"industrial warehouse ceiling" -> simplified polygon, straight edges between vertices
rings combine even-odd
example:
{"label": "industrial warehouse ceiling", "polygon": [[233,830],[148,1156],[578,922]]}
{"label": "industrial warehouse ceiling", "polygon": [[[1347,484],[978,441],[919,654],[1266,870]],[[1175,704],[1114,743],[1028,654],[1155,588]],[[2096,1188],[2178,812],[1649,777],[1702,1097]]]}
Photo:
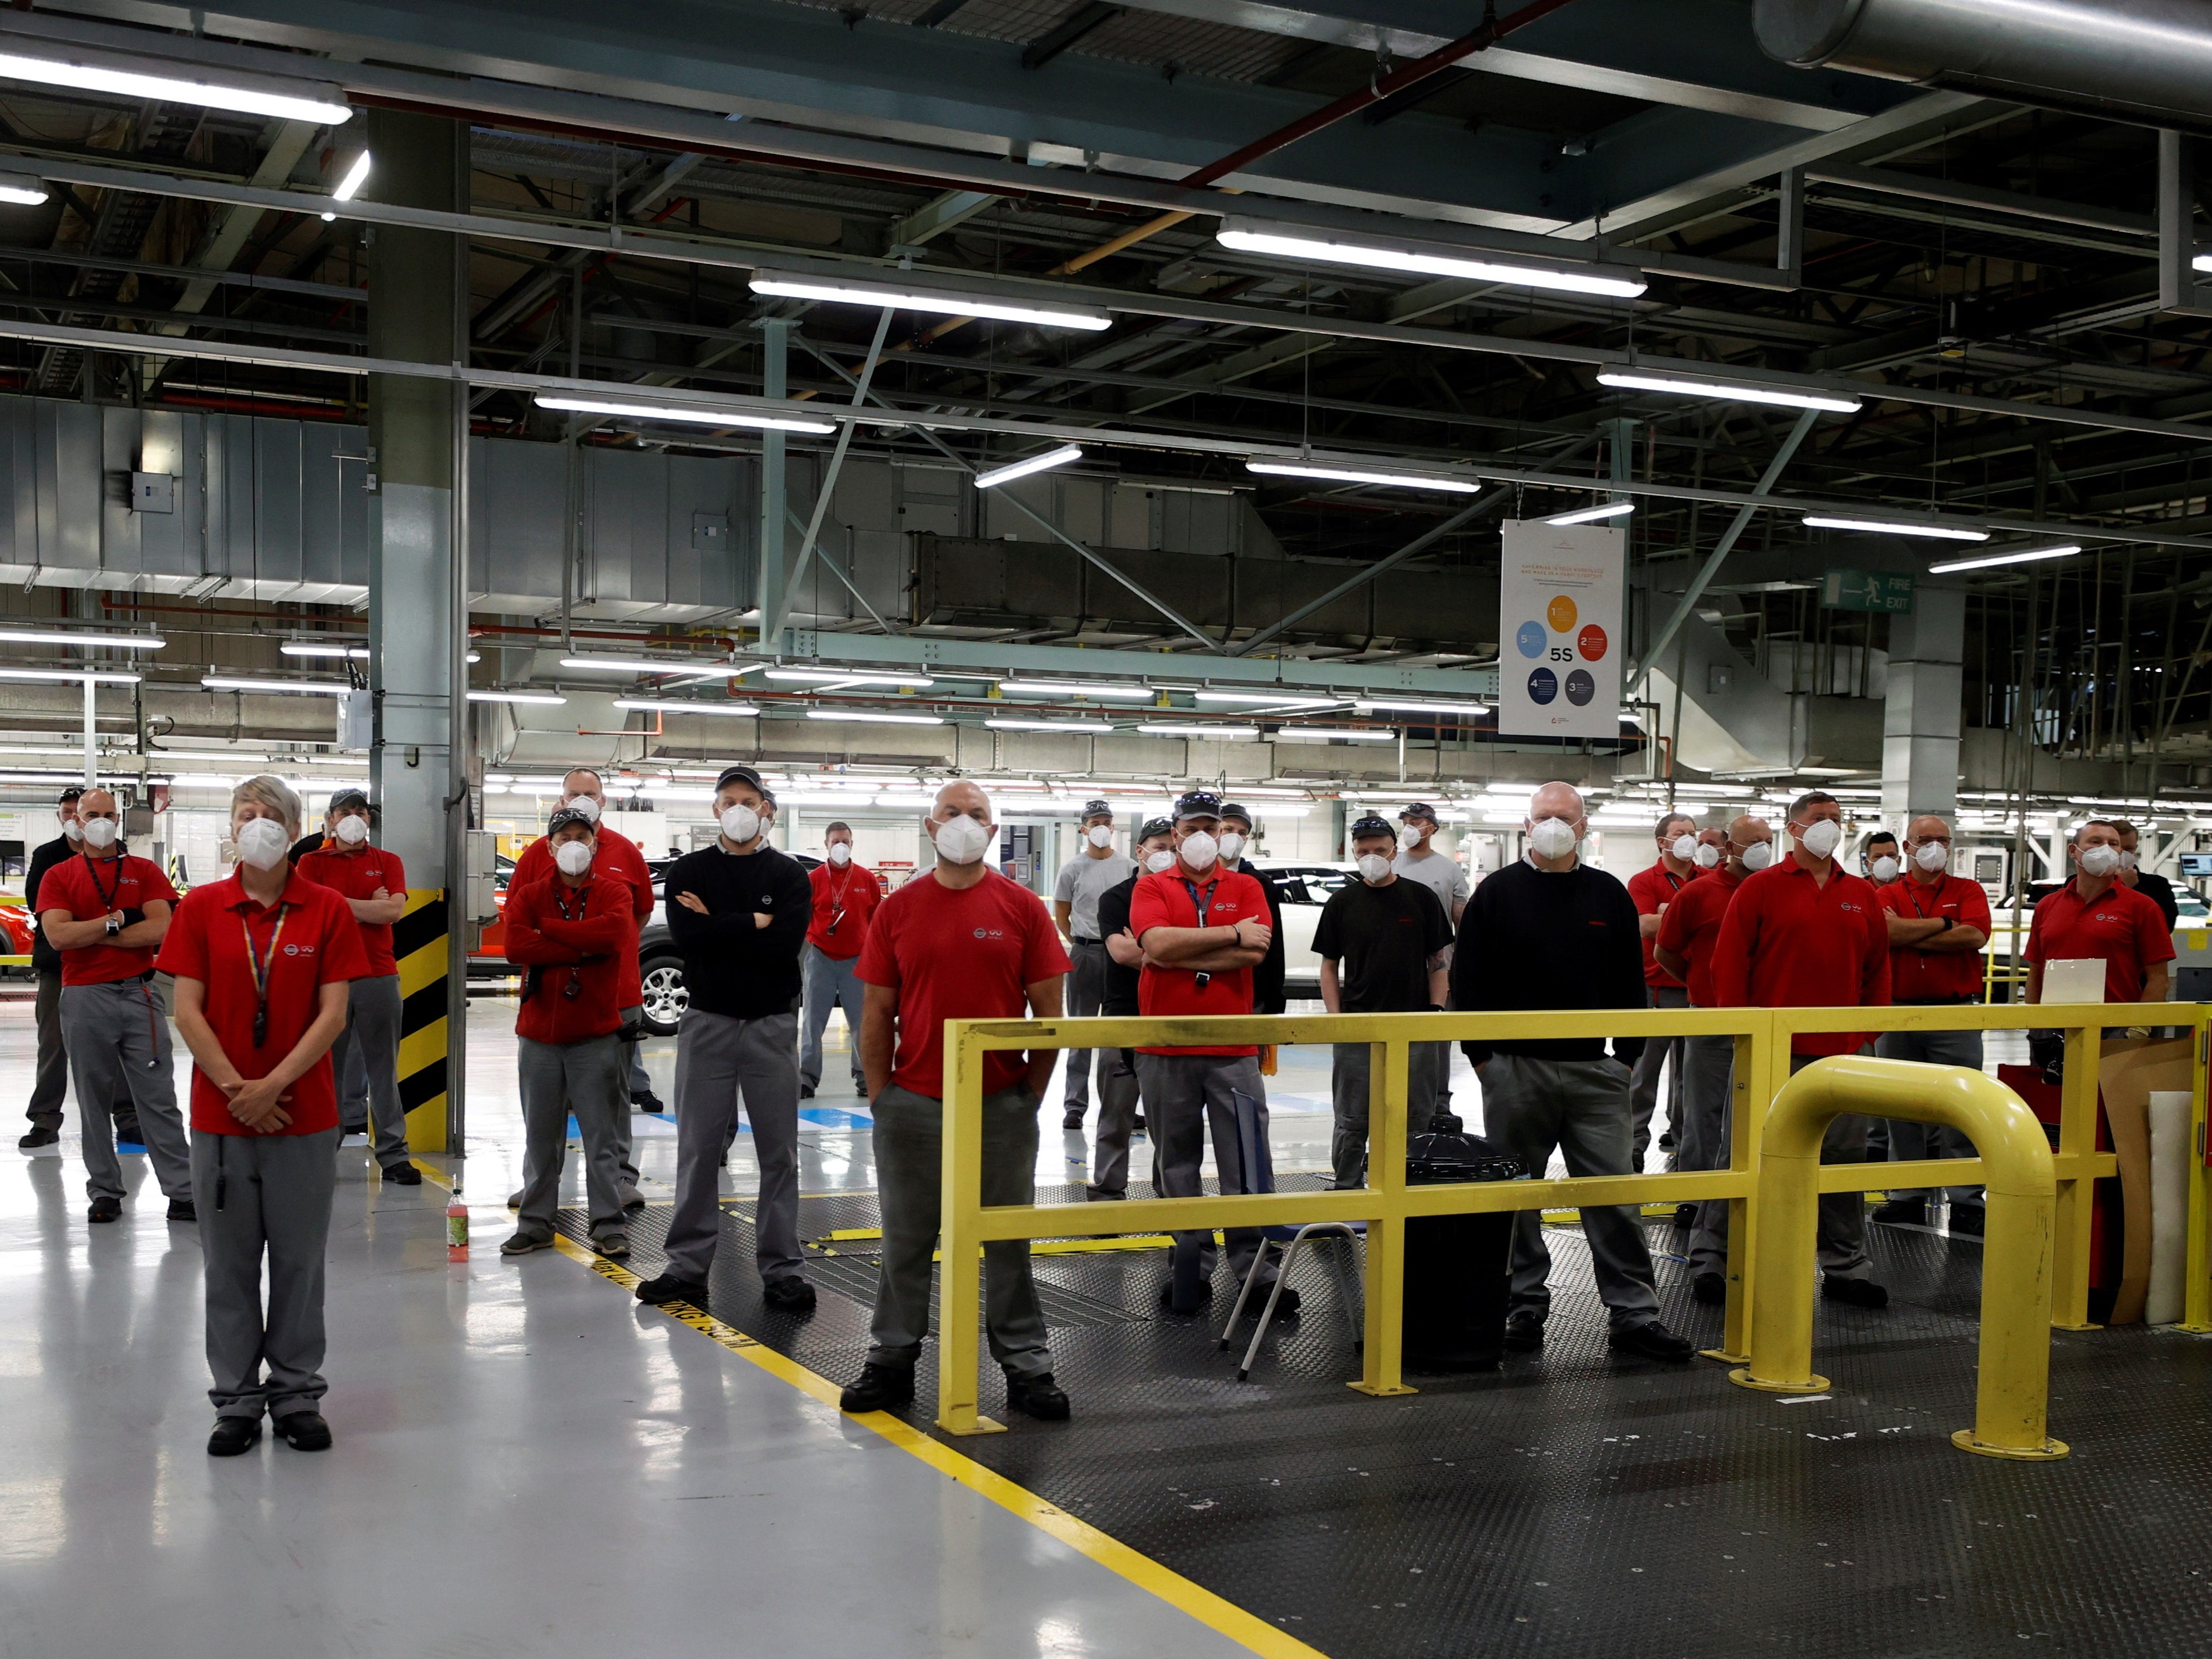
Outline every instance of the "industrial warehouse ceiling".
{"label": "industrial warehouse ceiling", "polygon": [[[1657,593],[1680,593],[1746,501],[1770,496],[1705,603],[1732,629],[1811,638],[1805,583],[1832,565],[1896,566],[1899,544],[1804,527],[1804,515],[1980,525],[2004,548],[2078,538],[2076,558],[1973,573],[1969,721],[2005,726],[2023,681],[2088,684],[2053,715],[2051,742],[2088,754],[2203,727],[2212,398],[2204,319],[2160,304],[2156,133],[2144,127],[1768,58],[1745,0],[1551,0],[1485,13],[1413,0],[1330,0],[1318,9],[1204,0],[890,0],[841,5],[746,0],[635,8],[402,3],[324,28],[268,0],[203,17],[132,3],[5,13],[0,35],[133,49],[225,70],[274,70],[337,86],[352,103],[453,112],[471,125],[470,380],[478,432],[551,443],[570,422],[538,401],[552,383],[612,382],[734,411],[761,405],[763,320],[793,323],[789,399],[854,416],[854,455],[1000,464],[1075,439],[1079,473],[1244,495],[1289,556],[1361,568],[1449,524],[1466,499],[1429,489],[1252,471],[1255,458],[1503,487],[1510,499],[1431,538],[1401,567],[1487,579],[1499,516],[1546,514],[1632,495],[1632,561]],[[13,390],[106,402],[359,420],[365,381],[332,370],[363,351],[367,235],[422,217],[379,204],[374,170],[353,202],[327,201],[359,154],[362,131],[0,82],[0,162],[48,180],[47,202],[0,210],[0,359]],[[894,310],[864,405],[849,404],[882,312],[865,303],[755,291],[764,275],[811,287],[862,282],[1088,313],[1088,328]],[[1638,295],[1346,264],[1284,246],[1282,236],[1399,239],[1437,255],[1538,265]],[[721,454],[754,446],[743,430],[621,415],[586,417],[586,443]],[[1480,656],[1310,638],[1277,647],[1352,663],[1465,667]],[[1164,621],[1143,645],[1202,655],[1206,634]],[[1689,396],[1647,384],[1701,374],[1736,392]],[[1829,399],[1777,471],[1802,412],[1774,396]],[[1227,215],[1274,234],[1223,240]]]}

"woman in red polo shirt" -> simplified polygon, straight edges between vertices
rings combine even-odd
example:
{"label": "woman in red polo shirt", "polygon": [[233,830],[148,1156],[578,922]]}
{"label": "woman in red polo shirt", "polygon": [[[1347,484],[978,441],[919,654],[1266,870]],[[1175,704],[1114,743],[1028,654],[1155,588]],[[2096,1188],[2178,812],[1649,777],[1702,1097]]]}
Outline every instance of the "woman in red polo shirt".
{"label": "woman in red polo shirt", "polygon": [[[246,780],[234,790],[231,828],[240,861],[229,879],[194,889],[178,908],[155,965],[175,976],[174,1023],[196,1060],[191,1089],[192,1168],[205,1269],[205,1340],[218,1419],[207,1447],[212,1455],[240,1455],[258,1442],[264,1410],[282,1437],[298,1450],[327,1449],[331,1434],[318,1407],[325,1391],[324,1258],[335,1178],[338,1106],[327,1051],[348,1019],[349,981],[371,971],[357,925],[343,896],[296,874],[285,856],[301,830],[302,804],[283,781],[265,775]],[[264,1255],[270,1272],[265,1315],[261,1285]]]}

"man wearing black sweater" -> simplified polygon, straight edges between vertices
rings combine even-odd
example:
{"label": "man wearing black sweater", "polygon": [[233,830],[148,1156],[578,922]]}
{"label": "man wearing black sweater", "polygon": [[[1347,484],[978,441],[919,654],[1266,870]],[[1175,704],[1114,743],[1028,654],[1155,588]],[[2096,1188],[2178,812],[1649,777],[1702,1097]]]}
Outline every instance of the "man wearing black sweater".
{"label": "man wearing black sweater", "polygon": [[689,1003],[679,1032],[677,1196],[664,1249],[665,1270],[636,1288],[639,1299],[658,1304],[681,1300],[707,1312],[708,1277],[720,1231],[719,1173],[741,1103],[752,1130],[760,1180],[755,1232],[764,1299],[771,1309],[797,1314],[813,1309],[816,1292],[804,1277],[797,1224],[798,1017],[802,992],[800,954],[812,913],[812,891],[805,868],[768,842],[775,802],[753,768],[732,765],[718,780],[714,803],[720,830],[716,845],[679,859],[665,878],[665,915],[671,934],[684,957]]}
{"label": "man wearing black sweater", "polygon": [[[1484,879],[1472,896],[1462,919],[1452,969],[1454,1006],[1462,1011],[1638,1009],[1647,1006],[1637,910],[1621,882],[1578,859],[1586,818],[1580,793],[1561,781],[1538,789],[1528,809],[1527,858]],[[1465,1050],[1482,1084],[1485,1133],[1508,1148],[1530,1175],[1541,1177],[1555,1149],[1563,1153],[1571,1177],[1632,1173],[1631,1069],[1645,1041],[1615,1036],[1609,1059],[1602,1038],[1468,1043]],[[1608,1308],[1611,1347],[1649,1358],[1685,1362],[1692,1346],[1659,1322],[1651,1256],[1636,1211],[1632,1206],[1587,1206],[1580,1212],[1601,1295]],[[1542,1347],[1549,1267],[1539,1211],[1516,1215],[1507,1347],[1527,1351]]]}

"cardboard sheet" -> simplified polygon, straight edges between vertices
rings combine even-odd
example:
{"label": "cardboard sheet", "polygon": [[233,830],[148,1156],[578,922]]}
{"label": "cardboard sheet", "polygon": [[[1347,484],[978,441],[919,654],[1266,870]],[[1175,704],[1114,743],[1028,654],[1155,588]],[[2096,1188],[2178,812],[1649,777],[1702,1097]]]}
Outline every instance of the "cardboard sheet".
{"label": "cardboard sheet", "polygon": [[2192,1037],[2166,1039],[2137,1038],[2106,1041],[2100,1067],[2100,1082],[2122,1186],[2124,1246],[2121,1279],[2109,1322],[2115,1325],[2143,1322],[2151,1273],[2153,1233],[2153,1194],[2150,1163],[2149,1097],[2154,1091],[2191,1092],[2194,1086]]}

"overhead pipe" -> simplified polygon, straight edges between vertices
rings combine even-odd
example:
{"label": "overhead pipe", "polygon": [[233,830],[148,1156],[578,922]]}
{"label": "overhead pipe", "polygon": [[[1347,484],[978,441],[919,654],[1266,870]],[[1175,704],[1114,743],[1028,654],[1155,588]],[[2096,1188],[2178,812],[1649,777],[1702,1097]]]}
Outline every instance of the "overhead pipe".
{"label": "overhead pipe", "polygon": [[1754,21],[1758,41],[1768,56],[1800,68],[1830,68],[2152,126],[2212,131],[2212,6],[2201,0],[1757,0]]}

